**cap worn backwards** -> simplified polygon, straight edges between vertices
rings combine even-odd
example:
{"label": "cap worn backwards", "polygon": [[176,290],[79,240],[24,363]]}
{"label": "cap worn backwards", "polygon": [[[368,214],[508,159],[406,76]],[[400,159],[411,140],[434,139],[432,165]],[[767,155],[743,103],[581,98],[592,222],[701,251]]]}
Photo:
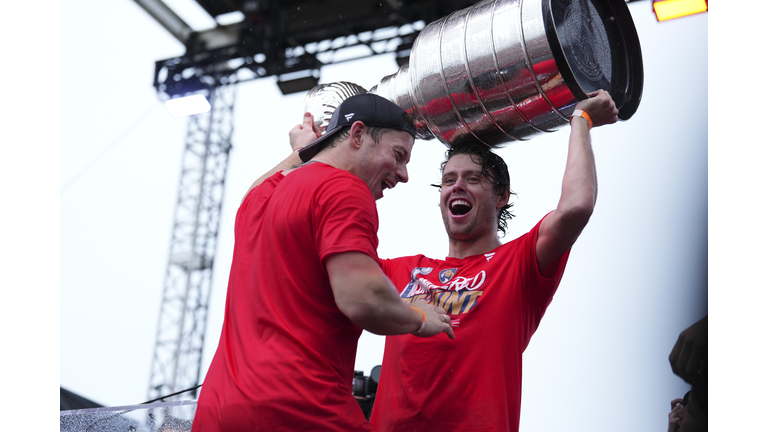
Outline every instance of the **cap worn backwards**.
{"label": "cap worn backwards", "polygon": [[313,158],[321,149],[323,144],[343,128],[351,125],[356,121],[360,121],[369,127],[381,127],[405,131],[415,137],[416,131],[407,119],[405,111],[394,103],[382,97],[372,93],[351,96],[344,100],[333,114],[326,129],[325,134],[300,150],[299,155],[302,161],[306,162]]}

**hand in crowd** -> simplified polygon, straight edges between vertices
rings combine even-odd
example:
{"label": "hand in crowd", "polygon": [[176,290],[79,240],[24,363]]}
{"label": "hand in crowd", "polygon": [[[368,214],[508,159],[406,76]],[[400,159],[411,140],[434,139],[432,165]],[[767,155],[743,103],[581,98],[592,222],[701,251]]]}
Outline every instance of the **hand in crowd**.
{"label": "hand in crowd", "polygon": [[677,398],[671,401],[671,410],[668,416],[669,418],[668,432],[678,432],[684,413],[685,407],[682,405],[683,399]]}
{"label": "hand in crowd", "polygon": [[588,113],[592,120],[593,127],[596,127],[614,123],[618,121],[618,111],[613,100],[608,92],[602,89],[588,94],[589,98],[581,101],[576,105],[575,109],[580,109]]}
{"label": "hand in crowd", "polygon": [[302,125],[301,123],[293,127],[289,132],[289,138],[292,151],[302,148],[308,145],[316,139],[320,137],[322,133],[314,122],[314,119],[311,113],[308,112],[304,114]]}
{"label": "hand in crowd", "polygon": [[695,385],[699,384],[704,378],[700,372],[701,365],[703,360],[707,354],[708,340],[708,325],[707,316],[706,316],[682,332],[681,333],[669,356],[670,364],[674,373],[690,384]]}
{"label": "hand in crowd", "polygon": [[424,312],[426,319],[426,325],[421,332],[412,334],[421,337],[428,337],[436,335],[442,332],[446,333],[450,339],[455,339],[450,317],[443,308],[440,308],[428,303],[422,299],[409,304],[411,306]]}

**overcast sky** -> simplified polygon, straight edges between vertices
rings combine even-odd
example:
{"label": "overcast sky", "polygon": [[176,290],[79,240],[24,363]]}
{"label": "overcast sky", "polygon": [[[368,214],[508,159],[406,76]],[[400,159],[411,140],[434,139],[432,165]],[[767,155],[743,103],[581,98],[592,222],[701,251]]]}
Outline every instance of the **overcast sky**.
{"label": "overcast sky", "polygon": [[[670,400],[683,395],[688,387],[670,371],[667,357],[679,333],[707,313],[707,222],[745,228],[713,232],[708,239],[724,246],[709,252],[710,262],[733,263],[726,280],[719,272],[709,281],[743,295],[735,321],[754,328],[766,282],[738,279],[759,269],[765,248],[737,249],[739,239],[766,239],[762,214],[740,206],[745,200],[756,201],[740,187],[765,185],[765,153],[749,130],[760,123],[744,121],[761,106],[760,70],[751,64],[749,43],[717,46],[734,67],[717,78],[732,78],[733,86],[715,87],[725,95],[753,92],[757,97],[721,105],[714,119],[727,125],[718,140],[713,162],[723,162],[728,182],[710,183],[708,203],[708,126],[708,24],[709,14],[657,24],[647,1],[630,4],[642,45],[645,69],[645,89],[638,113],[629,121],[592,131],[600,188],[597,210],[573,250],[564,279],[525,355],[521,431],[604,430],[650,431],[666,428]],[[106,406],[129,405],[145,401],[187,121],[168,116],[151,86],[154,61],[183,54],[183,47],[131,0],[84,0],[61,4],[60,129],[33,122],[25,129],[60,142],[60,173],[47,181],[30,178],[28,193],[14,196],[25,204],[42,189],[51,203],[60,202],[60,269],[60,275],[39,289],[60,283],[60,292],[24,303],[60,298],[59,385]],[[231,254],[234,213],[250,182],[288,153],[287,131],[301,119],[303,95],[281,96],[272,77],[238,85],[234,136],[216,260],[203,366],[205,373],[218,341]],[[378,204],[381,222],[379,255],[386,258],[417,253],[444,258],[448,248],[433,187],[445,148],[435,140],[417,143],[409,168],[410,182],[391,191]],[[513,190],[519,194],[506,242],[527,231],[557,203],[565,158],[568,128],[524,143],[512,144],[499,151],[510,167]],[[369,87],[397,68],[389,56],[323,68],[321,82],[347,80]],[[44,244],[56,235],[38,227],[28,241],[19,241],[18,256],[10,261],[25,286],[44,270],[28,262],[37,256],[33,243]],[[382,360],[383,338],[365,334],[360,340],[356,369],[367,373]],[[35,223],[34,217],[50,208],[44,198],[31,204],[32,211],[9,221]],[[734,334],[722,343],[747,346],[747,335]],[[49,154],[28,149],[25,160],[50,159]],[[27,315],[4,323],[12,332]]]}

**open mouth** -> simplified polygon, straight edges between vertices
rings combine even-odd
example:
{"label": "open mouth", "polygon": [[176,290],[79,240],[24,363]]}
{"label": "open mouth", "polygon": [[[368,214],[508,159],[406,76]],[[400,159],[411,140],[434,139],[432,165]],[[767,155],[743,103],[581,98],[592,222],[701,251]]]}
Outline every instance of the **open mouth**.
{"label": "open mouth", "polygon": [[449,206],[450,212],[454,215],[464,215],[468,213],[472,209],[472,205],[467,201],[460,199],[451,202]]}
{"label": "open mouth", "polygon": [[383,180],[381,183],[381,185],[382,191],[388,189],[394,188],[395,184],[387,180]]}

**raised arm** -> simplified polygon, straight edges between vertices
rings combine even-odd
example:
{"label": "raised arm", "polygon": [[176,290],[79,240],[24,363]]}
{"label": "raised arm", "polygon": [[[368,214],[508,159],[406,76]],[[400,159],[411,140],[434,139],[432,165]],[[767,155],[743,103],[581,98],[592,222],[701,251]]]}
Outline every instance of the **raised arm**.
{"label": "raised arm", "polygon": [[442,332],[446,333],[450,339],[455,339],[449,316],[445,314],[445,310],[422,301],[412,303],[410,307],[403,302],[391,282],[382,271],[374,259],[362,252],[346,252],[332,255],[326,259],[326,265],[337,306],[353,323],[375,334],[386,335],[395,335],[419,332],[415,335],[425,337],[437,335]]}
{"label": "raised arm", "polygon": [[288,157],[254,181],[244,196],[243,200],[251,190],[268,178],[279,171],[283,171],[300,166],[302,162],[298,154],[299,150],[321,136],[321,132],[315,124],[312,114],[308,112],[304,114],[302,124],[295,125],[289,132],[289,139],[292,151]]}
{"label": "raised arm", "polygon": [[[597,183],[595,163],[589,135],[590,125],[585,118],[573,116],[571,120],[571,129],[566,166],[562,186],[561,196],[556,209],[547,215],[540,226],[536,247],[537,259],[541,273],[546,276],[553,271],[550,267],[572,246],[589,220],[596,202],[597,192]],[[579,102],[575,108],[586,112],[591,118],[594,127],[615,123],[618,119],[618,111],[608,92],[600,90],[589,95],[588,99]]]}

